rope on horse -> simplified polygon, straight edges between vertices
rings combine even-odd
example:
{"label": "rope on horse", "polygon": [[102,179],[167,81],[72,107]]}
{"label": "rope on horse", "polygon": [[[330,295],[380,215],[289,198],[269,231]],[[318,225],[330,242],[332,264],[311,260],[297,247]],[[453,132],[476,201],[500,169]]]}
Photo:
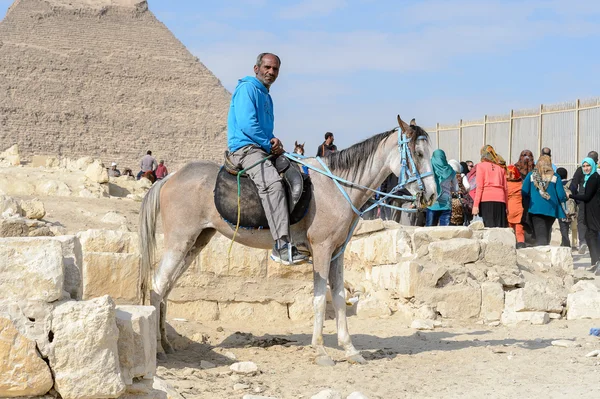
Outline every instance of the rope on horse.
{"label": "rope on horse", "polygon": [[272,157],[274,155],[268,155],[268,156],[246,168],[241,170],[237,174],[237,218],[236,227],[229,248],[227,256],[229,259],[232,248],[234,242],[240,226],[241,216],[241,183],[240,179],[243,174],[247,171],[263,163]]}

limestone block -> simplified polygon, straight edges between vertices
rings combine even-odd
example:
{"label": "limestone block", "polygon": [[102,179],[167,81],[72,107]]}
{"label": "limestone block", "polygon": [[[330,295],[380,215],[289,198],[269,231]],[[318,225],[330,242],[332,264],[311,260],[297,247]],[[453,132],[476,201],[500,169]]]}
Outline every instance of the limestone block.
{"label": "limestone block", "polygon": [[77,237],[81,244],[81,248],[83,252],[103,252],[120,253],[139,254],[138,237],[136,233],[132,233],[112,230],[88,230],[86,231],[77,233]]}
{"label": "limestone block", "polygon": [[481,284],[482,294],[481,317],[486,321],[495,321],[500,320],[504,307],[504,293],[502,284],[494,282],[484,282]]}
{"label": "limestone block", "polygon": [[414,230],[412,241],[413,251],[420,257],[428,255],[428,244],[435,241],[448,240],[456,238],[472,238],[473,232],[468,227],[460,226],[444,226],[442,227],[422,227]]}
{"label": "limestone block", "polygon": [[354,232],[354,236],[357,236],[377,232],[385,229],[385,227],[382,219],[377,218],[372,220],[363,220],[361,219],[356,227]]}
{"label": "limestone block", "polygon": [[593,282],[586,280],[582,280],[580,281],[579,281],[571,287],[570,292],[571,293],[573,293],[581,291],[594,291],[592,292],[600,291],[600,288]]}
{"label": "limestone block", "polygon": [[42,358],[38,355],[35,342],[25,337],[17,330],[12,321],[8,318],[4,314],[0,313],[0,397],[8,397],[31,396],[43,395],[49,391],[53,385],[53,379],[49,368]]}
{"label": "limestone block", "polygon": [[387,301],[383,298],[377,295],[373,295],[366,298],[362,298],[358,301],[356,313],[359,318],[375,318],[383,316],[390,316],[392,313]]}
{"label": "limestone block", "polygon": [[48,335],[49,329],[47,321],[54,306],[43,301],[31,300],[14,300],[0,299],[0,314],[11,320],[16,329],[24,336],[28,339],[36,342],[37,348],[44,357],[48,352]]}
{"label": "limestone block", "polygon": [[70,298],[79,300],[82,296],[82,274],[81,269],[83,260],[80,243],[76,236],[72,235],[64,235],[51,238],[60,243],[62,250],[62,258],[64,269],[64,283],[63,290],[69,293]]}
{"label": "limestone block", "polygon": [[527,311],[523,312],[514,312],[509,310],[505,310],[502,314],[501,319],[502,324],[511,325],[524,322],[535,325],[541,325],[548,324],[550,320],[550,314],[546,312],[531,312]]}
{"label": "limestone block", "polygon": [[94,162],[93,158],[88,156],[86,156],[76,160],[74,165],[75,169],[75,170],[86,171],[90,165]]}
{"label": "limestone block", "polygon": [[174,301],[168,300],[168,315],[172,318],[183,318],[190,320],[201,322],[208,321],[214,321],[219,319],[219,312],[218,303],[215,301],[210,301],[198,300],[181,302],[183,301]]}
{"label": "limestone block", "polygon": [[38,195],[47,196],[53,196],[66,197],[71,196],[72,192],[68,185],[64,182],[53,180],[46,180],[38,183],[35,187],[35,191]]}
{"label": "limestone block", "polygon": [[586,319],[600,319],[600,292],[589,290],[582,290],[569,294],[567,298],[567,320]]}
{"label": "limestone block", "polygon": [[234,244],[229,257],[228,252],[231,240],[221,235],[216,235],[199,255],[201,271],[207,273],[212,273],[217,276],[259,277],[263,278],[267,276],[267,270],[268,250],[251,248],[234,242]]}
{"label": "limestone block", "polygon": [[99,297],[103,295],[110,295],[117,304],[137,304],[141,301],[140,282],[140,259],[139,255],[126,253],[112,253],[84,252],[82,264],[82,296],[83,300]]}
{"label": "limestone block", "polygon": [[296,280],[313,281],[313,268],[312,264],[304,263],[292,266],[287,266],[275,261],[271,260],[269,256],[267,263],[267,278],[272,279],[270,278],[292,279]]}
{"label": "limestone block", "polygon": [[102,162],[98,160],[96,160],[87,166],[85,173],[85,177],[91,182],[96,183],[109,183],[109,178],[107,170]]}
{"label": "limestone block", "polygon": [[29,165],[35,168],[42,167],[46,167],[46,163],[49,158],[51,158],[50,156],[44,155],[33,155],[31,159],[31,164]]}
{"label": "limestone block", "polygon": [[156,370],[157,332],[157,314],[156,309],[152,306],[122,306],[116,306],[116,322],[119,330],[118,349],[121,372],[124,380],[127,385],[133,384],[133,378],[142,377],[145,379],[152,379]]}
{"label": "limestone block", "polygon": [[397,264],[389,265],[373,266],[367,276],[368,279],[381,288],[392,290],[396,290],[401,297],[409,298],[415,296],[418,284],[419,273],[421,268],[415,261],[403,261]]}
{"label": "limestone block", "polygon": [[232,321],[248,320],[264,322],[284,321],[288,320],[287,305],[274,301],[270,301],[265,303],[253,302],[226,302],[218,304],[219,310],[219,320],[228,321]]}
{"label": "limestone block", "polygon": [[21,179],[16,179],[11,176],[2,176],[0,179],[0,189],[4,195],[4,193],[11,195],[20,195],[27,196],[36,194],[36,190],[35,185]]}
{"label": "limestone block", "polygon": [[86,198],[108,198],[110,195],[110,191],[109,184],[86,181],[83,189],[79,191],[79,197]]}
{"label": "limestone block", "polygon": [[43,218],[46,213],[45,208],[43,202],[38,199],[34,199],[25,201],[25,200],[20,201],[20,207],[22,211],[21,215],[29,219],[34,219],[38,220]]}
{"label": "limestone block", "polygon": [[0,195],[0,217],[5,218],[19,216],[23,213],[20,205],[18,201],[9,196],[5,195]]}
{"label": "limestone block", "polygon": [[558,292],[553,289],[551,285],[543,283],[539,283],[527,282],[524,287],[507,292],[505,303],[508,308],[516,312],[530,311],[537,312],[542,312],[561,313],[563,308],[563,303],[566,298],[566,292]]}
{"label": "limestone block", "polygon": [[14,217],[9,219],[0,219],[0,237],[28,237],[33,230],[27,224],[25,219],[18,217]]}
{"label": "limestone block", "polygon": [[570,275],[572,276],[574,272],[573,260],[570,248],[555,246],[542,246],[522,249],[517,251],[519,265],[534,271],[545,273],[552,273],[562,277]]}
{"label": "limestone block", "polygon": [[57,306],[52,313],[51,320],[52,341],[49,356],[50,365],[55,377],[55,389],[63,399],[110,398],[116,398],[125,392],[126,387],[121,376],[119,363],[118,346],[119,331],[115,319],[115,304],[107,295],[93,300],[77,302],[70,301]]}
{"label": "limestone block", "polygon": [[157,377],[154,377],[153,385],[153,389],[160,391],[162,394],[157,398],[164,399],[186,399],[176,391],[174,387],[167,382]]}
{"label": "limestone block", "polygon": [[440,241],[436,241],[429,244],[429,252],[432,261],[442,264],[464,264],[478,261],[480,250],[480,246],[478,241],[462,238],[454,238],[448,240]]}
{"label": "limestone block", "polygon": [[19,166],[21,161],[20,158],[19,148],[17,144],[12,145],[12,146],[0,153],[0,164],[7,166]]}
{"label": "limestone block", "polygon": [[481,304],[481,288],[476,285],[465,284],[463,285],[452,285],[441,288],[428,290],[419,295],[421,300],[436,307],[437,311],[441,314],[443,318],[464,319],[474,318],[480,316]]}
{"label": "limestone block", "polygon": [[493,282],[498,282],[502,284],[504,288],[508,288],[523,287],[525,283],[524,277],[522,273],[516,265],[510,266],[496,266],[488,267],[486,272],[488,281]]}
{"label": "limestone block", "polygon": [[308,321],[313,320],[314,316],[314,295],[311,294],[297,295],[294,302],[288,305],[288,312],[290,320],[296,321],[299,320],[304,320]]}
{"label": "limestone block", "polygon": [[367,235],[359,237],[351,241],[346,250],[346,253],[351,262],[357,262],[363,265],[382,265],[395,264],[403,257],[408,257],[412,256],[412,250],[410,242],[410,237],[404,230],[384,230]]}
{"label": "limestone block", "polygon": [[487,263],[494,265],[499,265],[503,266],[507,265],[514,266],[516,263],[516,239],[512,229],[493,228],[489,229],[485,229],[483,232],[482,246],[483,258]]}
{"label": "limestone block", "polygon": [[115,211],[111,211],[107,213],[106,213],[101,220],[103,223],[114,224],[122,225],[123,224],[127,224],[128,221],[125,215],[124,215],[119,212]]}
{"label": "limestone block", "polygon": [[0,238],[0,287],[0,298],[8,298],[38,300],[52,302],[60,299],[63,294],[64,278],[62,254],[62,249],[60,243],[50,238],[42,237],[34,238]]}

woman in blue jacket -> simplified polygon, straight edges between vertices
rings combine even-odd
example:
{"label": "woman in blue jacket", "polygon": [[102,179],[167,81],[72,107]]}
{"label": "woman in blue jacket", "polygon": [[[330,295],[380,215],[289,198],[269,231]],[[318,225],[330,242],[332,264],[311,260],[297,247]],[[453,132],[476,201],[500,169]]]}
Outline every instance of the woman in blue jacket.
{"label": "woman in blue jacket", "polygon": [[527,175],[523,182],[522,193],[524,203],[528,204],[528,212],[530,216],[533,229],[536,239],[536,246],[545,245],[549,245],[551,237],[552,226],[557,218],[566,218],[562,205],[567,199],[560,176],[554,172],[551,160],[549,156],[541,156],[536,164],[535,168]]}

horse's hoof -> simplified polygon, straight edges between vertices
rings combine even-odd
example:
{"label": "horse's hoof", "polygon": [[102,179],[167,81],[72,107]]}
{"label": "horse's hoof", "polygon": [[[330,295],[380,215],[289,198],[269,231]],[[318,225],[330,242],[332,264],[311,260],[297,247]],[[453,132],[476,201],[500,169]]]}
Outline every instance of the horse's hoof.
{"label": "horse's hoof", "polygon": [[315,362],[317,365],[325,367],[331,367],[335,366],[335,362],[328,356],[321,355],[321,356],[316,357]]}
{"label": "horse's hoof", "polygon": [[346,357],[347,361],[351,364],[366,364],[367,362],[362,355],[358,354],[356,354]]}

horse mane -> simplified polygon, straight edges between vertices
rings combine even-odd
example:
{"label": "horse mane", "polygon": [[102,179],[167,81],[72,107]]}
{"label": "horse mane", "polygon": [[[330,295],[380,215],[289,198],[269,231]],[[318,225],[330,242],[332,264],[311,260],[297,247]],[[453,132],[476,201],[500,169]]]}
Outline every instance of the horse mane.
{"label": "horse mane", "polygon": [[[396,128],[385,132],[377,134],[358,143],[346,149],[331,154],[323,158],[326,162],[332,172],[337,171],[354,171],[353,176],[361,175],[367,166],[372,163],[374,154],[381,143],[388,139],[390,135],[397,131]],[[427,132],[417,125],[411,126],[413,132],[409,145],[413,151],[418,139],[423,136],[429,140],[429,136]]]}

